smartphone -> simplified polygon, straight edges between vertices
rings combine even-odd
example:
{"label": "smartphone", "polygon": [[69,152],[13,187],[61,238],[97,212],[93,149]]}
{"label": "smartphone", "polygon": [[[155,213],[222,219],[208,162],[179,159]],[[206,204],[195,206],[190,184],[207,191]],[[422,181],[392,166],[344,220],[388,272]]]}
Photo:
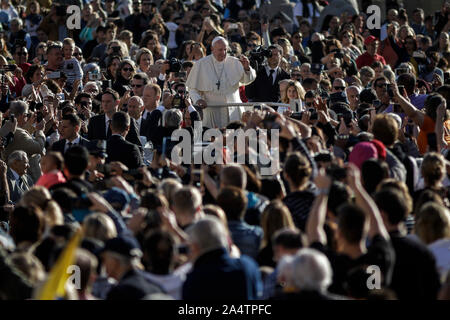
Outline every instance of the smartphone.
{"label": "smartphone", "polygon": [[167,145],[167,141],[172,139],[169,137],[165,137],[163,138],[162,151],[162,159],[165,159],[166,157]]}
{"label": "smartphone", "polygon": [[233,30],[238,29],[238,25],[236,23],[232,23],[230,24],[229,25],[228,30]]}
{"label": "smartphone", "polygon": [[39,111],[39,112],[36,113],[36,123],[39,123],[43,120],[44,116],[43,118],[43,113]]}
{"label": "smartphone", "polygon": [[405,127],[405,131],[407,135],[412,136],[414,135],[414,125],[413,121],[409,119],[407,125]]}
{"label": "smartphone", "polygon": [[199,169],[193,169],[191,173],[191,184],[196,187],[200,189],[202,189],[201,188],[203,184],[203,170]]}

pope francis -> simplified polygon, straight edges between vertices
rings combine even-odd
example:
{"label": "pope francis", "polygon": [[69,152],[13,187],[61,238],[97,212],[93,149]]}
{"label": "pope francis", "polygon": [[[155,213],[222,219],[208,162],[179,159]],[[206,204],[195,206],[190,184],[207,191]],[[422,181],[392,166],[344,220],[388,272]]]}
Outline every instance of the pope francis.
{"label": "pope francis", "polygon": [[254,81],[256,77],[256,72],[250,65],[248,58],[243,55],[239,59],[231,56],[227,56],[228,41],[224,38],[219,36],[212,41],[212,54],[201,59],[196,62],[191,70],[186,83],[190,95],[195,104],[203,108],[203,126],[211,128],[220,128],[224,127],[231,121],[240,120],[244,109],[243,107],[213,107],[209,108],[208,105],[218,105],[226,103],[241,103],[239,92],[239,87],[243,85],[248,85]]}

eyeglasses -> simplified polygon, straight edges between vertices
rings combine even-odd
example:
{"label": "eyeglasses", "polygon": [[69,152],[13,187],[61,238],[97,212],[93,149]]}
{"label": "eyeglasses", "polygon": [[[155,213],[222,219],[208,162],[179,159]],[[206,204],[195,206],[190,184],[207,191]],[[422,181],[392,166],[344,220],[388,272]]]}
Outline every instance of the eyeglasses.
{"label": "eyeglasses", "polygon": [[303,37],[298,35],[293,37],[296,39],[303,39]]}
{"label": "eyeglasses", "polygon": [[334,86],[334,89],[337,90],[345,90],[345,87],[343,86]]}
{"label": "eyeglasses", "polygon": [[77,52],[72,54],[75,56],[79,56],[82,54],[78,52]]}
{"label": "eyeglasses", "polygon": [[386,88],[387,87],[387,83],[380,83],[382,84],[377,84],[376,87],[381,88]]}
{"label": "eyeglasses", "polygon": [[126,72],[130,72],[134,70],[133,68],[123,68],[122,70]]}
{"label": "eyeglasses", "polygon": [[137,87],[135,88],[140,88],[144,85],[140,84],[131,84],[131,85],[132,88]]}

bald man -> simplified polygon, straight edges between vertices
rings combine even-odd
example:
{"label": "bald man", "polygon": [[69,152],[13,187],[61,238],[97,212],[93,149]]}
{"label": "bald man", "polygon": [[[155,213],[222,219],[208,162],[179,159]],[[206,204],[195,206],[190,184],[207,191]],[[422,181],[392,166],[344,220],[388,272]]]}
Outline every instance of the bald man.
{"label": "bald man", "polygon": [[241,103],[239,92],[239,87],[243,85],[247,85],[253,82],[256,77],[256,72],[250,65],[249,60],[242,54],[240,59],[227,55],[228,43],[226,39],[222,37],[216,37],[212,43],[212,54],[196,61],[188,77],[186,84],[190,95],[194,103],[203,109],[203,125],[212,128],[223,128],[231,121],[240,120],[242,113],[246,110],[242,107],[208,107],[211,105],[219,105],[227,103]]}

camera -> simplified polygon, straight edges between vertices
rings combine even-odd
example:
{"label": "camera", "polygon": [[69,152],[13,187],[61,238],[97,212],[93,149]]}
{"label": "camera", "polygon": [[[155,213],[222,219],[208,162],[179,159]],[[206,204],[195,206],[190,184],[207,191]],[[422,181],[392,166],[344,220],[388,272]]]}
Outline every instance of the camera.
{"label": "camera", "polygon": [[36,123],[40,123],[43,119],[44,117],[42,112],[40,111],[39,110],[36,114]]}
{"label": "camera", "polygon": [[251,51],[250,52],[249,54],[251,63],[256,67],[264,62],[264,58],[271,58],[272,56],[272,51],[267,49],[265,49],[261,46],[258,46],[258,47]]}
{"label": "camera", "polygon": [[168,74],[172,72],[177,73],[182,69],[182,65],[181,61],[175,58],[171,58],[167,63],[169,64],[169,68],[166,72],[166,74]]}
{"label": "camera", "polygon": [[387,87],[387,91],[389,96],[391,99],[394,98],[394,93],[392,89],[392,86],[389,84]]}
{"label": "camera", "polygon": [[344,56],[343,52],[339,49],[335,49],[334,51],[333,49],[334,54],[334,58],[342,59]]}

